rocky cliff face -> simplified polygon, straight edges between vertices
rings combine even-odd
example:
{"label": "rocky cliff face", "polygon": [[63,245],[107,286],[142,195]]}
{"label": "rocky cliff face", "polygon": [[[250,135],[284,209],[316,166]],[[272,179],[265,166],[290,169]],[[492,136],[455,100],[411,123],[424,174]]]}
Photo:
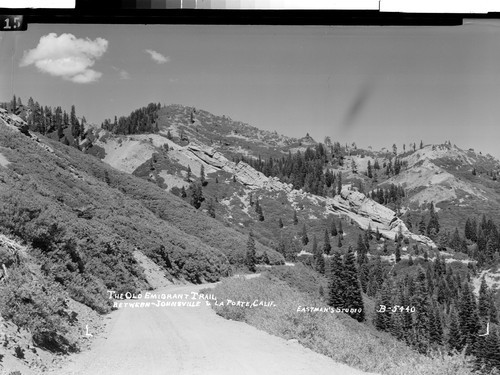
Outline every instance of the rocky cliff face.
{"label": "rocky cliff face", "polygon": [[199,159],[199,161],[209,166],[222,170],[231,174],[235,175],[237,181],[250,188],[262,188],[274,191],[282,190],[288,192],[292,191],[292,186],[281,182],[276,178],[271,178],[267,177],[262,173],[256,170],[249,165],[243,162],[235,163],[227,159],[219,152],[212,148],[197,144],[189,144],[184,151]]}
{"label": "rocky cliff face", "polygon": [[341,190],[341,194],[334,197],[326,199],[327,207],[332,211],[348,217],[357,223],[361,228],[365,230],[369,227],[373,230],[377,229],[385,238],[392,239],[401,231],[403,235],[428,246],[432,248],[436,248],[436,246],[430,238],[410,232],[402,220],[397,217],[395,212],[388,208],[368,198],[364,194],[346,187]]}
{"label": "rocky cliff face", "polygon": [[[385,238],[393,240],[400,230],[403,235],[432,248],[436,248],[434,242],[428,237],[415,234],[409,231],[405,224],[396,215],[394,211],[368,198],[363,194],[345,186],[340,195],[330,198],[315,197],[316,202],[324,202],[328,210],[334,213],[351,219],[365,230],[369,227],[373,230],[378,229]],[[259,172],[246,163],[240,162],[236,164],[228,160],[220,153],[211,148],[196,144],[190,144],[185,151],[198,158],[200,162],[215,168],[223,170],[236,176],[236,180],[251,189],[264,189],[272,191],[285,191],[291,199],[296,195],[309,196],[305,193],[293,191],[291,184],[282,183],[276,178],[270,178]]]}

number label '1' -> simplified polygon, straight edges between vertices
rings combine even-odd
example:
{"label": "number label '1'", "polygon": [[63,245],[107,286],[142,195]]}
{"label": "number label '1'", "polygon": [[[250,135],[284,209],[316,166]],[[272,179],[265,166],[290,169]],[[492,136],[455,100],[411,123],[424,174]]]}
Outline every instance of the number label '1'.
{"label": "number label '1'", "polygon": [[22,31],[27,30],[27,25],[23,16],[21,15],[0,15],[0,31]]}

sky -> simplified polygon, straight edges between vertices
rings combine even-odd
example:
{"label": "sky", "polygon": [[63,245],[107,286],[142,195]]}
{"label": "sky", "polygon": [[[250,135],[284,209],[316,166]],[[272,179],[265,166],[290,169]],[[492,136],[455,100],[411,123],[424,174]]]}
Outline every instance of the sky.
{"label": "sky", "polygon": [[471,148],[500,158],[500,21],[467,21],[463,26],[445,27],[245,26],[147,25],[30,25],[27,32],[0,33],[0,101],[8,101],[15,93],[25,103],[30,96],[43,105],[60,106],[68,110],[74,103],[78,116],[84,115],[88,121],[100,124],[104,119],[127,114],[151,102],[191,106],[293,137],[301,137],[308,133],[319,142],[326,136],[342,143],[356,143],[358,147],[391,148],[394,142],[401,150],[403,143],[442,143],[448,140],[462,148]]}

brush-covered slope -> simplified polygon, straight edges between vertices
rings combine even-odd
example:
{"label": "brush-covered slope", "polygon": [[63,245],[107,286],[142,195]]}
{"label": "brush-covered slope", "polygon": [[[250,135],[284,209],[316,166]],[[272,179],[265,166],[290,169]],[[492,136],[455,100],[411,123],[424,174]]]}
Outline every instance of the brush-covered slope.
{"label": "brush-covered slope", "polygon": [[[232,272],[232,265],[237,266],[244,261],[247,237],[200,213],[187,203],[153,184],[136,177],[116,170],[92,156],[47,138],[19,132],[22,120],[1,115],[0,122],[0,233],[9,239],[25,246],[27,250],[21,255],[0,245],[0,263],[4,265],[8,276],[0,280],[0,313],[6,319],[31,331],[35,344],[47,350],[65,352],[78,349],[78,345],[65,337],[74,330],[71,315],[66,302],[69,298],[88,306],[100,313],[108,312],[112,306],[107,290],[134,293],[149,287],[142,268],[133,255],[136,250],[142,252],[162,267],[167,277],[195,282],[216,281]],[[271,263],[283,263],[283,256],[257,242],[257,256]]]}

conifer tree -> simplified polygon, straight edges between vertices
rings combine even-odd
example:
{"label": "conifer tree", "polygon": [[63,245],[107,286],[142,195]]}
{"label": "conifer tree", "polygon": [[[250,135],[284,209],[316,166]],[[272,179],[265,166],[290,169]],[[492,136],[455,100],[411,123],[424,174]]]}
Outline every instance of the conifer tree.
{"label": "conifer tree", "polygon": [[343,231],[342,224],[342,220],[339,220],[338,233],[340,233],[340,235],[343,235],[344,232]]}
{"label": "conifer tree", "polygon": [[348,313],[349,315],[360,322],[365,321],[365,314],[358,271],[356,265],[355,256],[352,247],[349,247],[344,260],[344,268],[345,272],[344,276],[345,286],[346,284],[345,291],[344,305],[348,308],[361,309],[361,312]]}
{"label": "conifer tree", "polygon": [[304,222],[301,234],[301,240],[304,246],[308,244],[309,240],[307,233],[306,226]]}
{"label": "conifer tree", "polygon": [[80,125],[77,119],[74,105],[71,106],[70,119],[70,123],[72,136],[76,139],[80,136]]}
{"label": "conifer tree", "polygon": [[359,265],[363,264],[367,259],[366,258],[366,249],[365,244],[361,235],[360,233],[358,236],[358,238],[356,251],[357,253],[357,261]]}
{"label": "conifer tree", "polygon": [[201,184],[193,182],[190,186],[189,191],[190,189],[190,204],[197,209],[200,208],[201,204],[204,200]]}
{"label": "conifer tree", "polygon": [[246,260],[246,264],[248,268],[251,272],[256,272],[256,255],[255,242],[253,237],[253,233],[251,230],[248,237],[247,245]]}
{"label": "conifer tree", "polygon": [[389,307],[392,306],[392,285],[389,278],[382,286],[379,294],[377,297],[375,307],[374,324],[377,329],[383,331],[389,331],[391,328],[391,317]]}
{"label": "conifer tree", "polygon": [[342,190],[342,176],[341,172],[338,173],[337,182],[337,195],[340,195]]}
{"label": "conifer tree", "polygon": [[297,213],[294,209],[293,224],[295,225],[299,224],[298,223]]}
{"label": "conifer tree", "polygon": [[440,226],[438,218],[438,215],[435,210],[433,201],[432,203],[431,201],[430,212],[430,219],[427,225],[427,235],[433,239],[435,239],[436,236],[439,232]]}
{"label": "conifer tree", "polygon": [[337,233],[337,228],[335,223],[335,219],[332,219],[330,232],[332,236],[337,236],[338,232]]}
{"label": "conifer tree", "polygon": [[424,235],[426,232],[426,225],[424,217],[422,216],[420,221],[419,224],[418,231],[419,229],[419,234]]}
{"label": "conifer tree", "polygon": [[489,319],[490,315],[490,297],[487,284],[486,283],[485,278],[483,277],[481,282],[479,291],[478,310],[478,314],[481,319],[481,320],[486,321]]}
{"label": "conifer tree", "polygon": [[373,178],[373,176],[371,162],[372,161],[368,160],[367,169],[367,177],[369,178]]}
{"label": "conifer tree", "polygon": [[264,217],[261,205],[260,206],[259,200],[256,200],[255,205],[255,211],[257,214],[259,222],[260,221],[264,221]]}
{"label": "conifer tree", "polygon": [[494,301],[494,293],[492,289],[489,294],[490,294],[490,315],[489,319],[491,323],[498,324],[499,324],[498,313],[497,308]]}
{"label": "conifer tree", "polygon": [[389,331],[393,337],[394,336],[397,339],[401,341],[405,339],[404,320],[403,314],[399,314],[395,313],[390,315],[391,318]]}
{"label": "conifer tree", "polygon": [[200,181],[202,185],[202,186],[206,186],[208,182],[206,181],[205,174],[204,166],[205,165],[201,164],[200,171]]}
{"label": "conifer tree", "polygon": [[324,274],[325,272],[325,261],[323,255],[323,251],[318,248],[317,239],[315,235],[313,237],[312,250],[314,262],[315,270],[320,273]]}
{"label": "conifer tree", "polygon": [[343,293],[344,289],[343,266],[342,260],[339,252],[335,252],[329,263],[329,274],[328,293],[328,297],[327,304],[335,308],[339,307],[340,308],[344,307],[344,298]]}
{"label": "conifer tree", "polygon": [[450,326],[447,339],[447,344],[450,352],[455,351],[461,351],[463,347],[462,344],[463,341],[461,336],[458,315],[456,310],[452,305],[450,315]]}
{"label": "conifer tree", "polygon": [[439,347],[443,345],[443,329],[441,317],[439,304],[434,300],[431,305],[430,316],[430,325],[429,329],[430,339],[430,344],[434,347]]}
{"label": "conifer tree", "polygon": [[408,265],[410,266],[410,267],[414,265],[414,262],[412,257],[410,254],[409,259]]}
{"label": "conifer tree", "polygon": [[342,243],[342,236],[340,235],[339,234],[337,244],[338,248],[341,248],[343,244]]}
{"label": "conifer tree", "polygon": [[324,235],[324,239],[323,252],[328,255],[330,254],[331,248],[330,237],[327,229],[325,229]]}
{"label": "conifer tree", "polygon": [[412,299],[412,305],[417,306],[419,310],[415,313],[414,324],[415,348],[422,353],[426,353],[428,349],[430,341],[430,334],[429,330],[430,326],[430,316],[429,316],[431,307],[429,301],[429,297],[427,277],[422,268],[419,268],[416,283],[416,289],[415,294]]}
{"label": "conifer tree", "polygon": [[211,197],[208,201],[207,211],[210,217],[215,218],[215,207],[214,202],[212,198]]}
{"label": "conifer tree", "polygon": [[[361,263],[360,264],[358,269],[359,271],[359,277],[360,283],[363,293],[367,293],[367,288],[369,283],[370,277],[370,269],[366,260]],[[366,253],[365,256],[366,258]]]}
{"label": "conifer tree", "polygon": [[284,226],[283,222],[281,218],[279,218],[278,222],[279,228],[283,228]]}
{"label": "conifer tree", "polygon": [[459,306],[459,323],[462,339],[462,347],[467,345],[467,354],[473,354],[474,345],[480,328],[479,320],[475,298],[470,288],[469,284],[465,282],[462,287]]}
{"label": "conifer tree", "polygon": [[401,246],[399,242],[398,242],[396,246],[395,253],[395,259],[396,263],[400,262],[401,260]]}

